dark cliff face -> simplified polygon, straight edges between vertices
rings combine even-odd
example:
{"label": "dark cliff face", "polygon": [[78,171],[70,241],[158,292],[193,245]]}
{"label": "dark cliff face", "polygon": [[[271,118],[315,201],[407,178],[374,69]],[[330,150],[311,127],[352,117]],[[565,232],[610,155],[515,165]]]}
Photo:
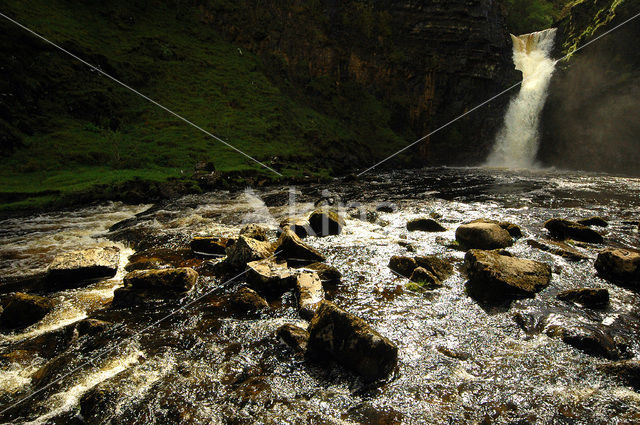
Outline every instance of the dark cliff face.
{"label": "dark cliff face", "polygon": [[[640,175],[640,51],[636,43],[640,36],[640,17],[574,53],[567,61],[560,62],[551,83],[549,96],[543,112],[542,123],[543,134],[540,155],[540,159],[547,164],[565,168]],[[558,28],[556,57],[561,57],[627,20],[640,11],[640,0],[628,0],[617,2],[608,0],[583,1],[572,8],[569,15],[556,24]]]}
{"label": "dark cliff face", "polygon": [[[513,70],[510,41],[498,5],[491,0],[441,1],[346,1],[328,0],[281,2],[261,2],[242,0],[234,3],[213,2],[200,6],[202,19],[216,26],[233,42],[243,46],[260,56],[271,68],[272,74],[282,88],[311,103],[329,113],[341,115],[340,107],[354,108],[354,114],[367,113],[367,109],[359,110],[358,97],[373,95],[384,104],[388,112],[389,127],[410,142],[432,131],[504,89],[519,78]],[[508,97],[503,97],[466,117],[417,146],[416,164],[471,164],[483,161],[493,141],[494,135],[501,122]],[[336,105],[336,99],[349,98],[345,105]]]}

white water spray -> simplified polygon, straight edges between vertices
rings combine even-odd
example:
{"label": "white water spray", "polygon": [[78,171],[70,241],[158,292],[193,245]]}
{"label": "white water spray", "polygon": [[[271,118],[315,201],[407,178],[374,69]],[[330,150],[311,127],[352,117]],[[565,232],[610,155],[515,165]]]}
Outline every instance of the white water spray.
{"label": "white water spray", "polygon": [[513,55],[515,68],[523,72],[523,79],[519,94],[511,102],[506,113],[503,127],[498,134],[492,151],[487,160],[487,166],[515,168],[529,168],[533,167],[539,144],[539,117],[546,99],[548,86],[555,66],[555,61],[549,56],[553,45],[556,29],[552,28],[543,31],[517,36],[511,35],[513,43]]}

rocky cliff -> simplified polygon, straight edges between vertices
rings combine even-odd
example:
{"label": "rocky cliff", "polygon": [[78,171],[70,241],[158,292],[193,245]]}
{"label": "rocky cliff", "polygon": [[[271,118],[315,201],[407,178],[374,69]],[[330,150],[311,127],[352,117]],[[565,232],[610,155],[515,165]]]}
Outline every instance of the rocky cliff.
{"label": "rocky cliff", "polygon": [[[510,82],[517,81],[511,61],[511,47],[499,7],[494,0],[417,1],[403,0],[369,1],[350,1],[324,0],[263,3],[253,0],[242,0],[235,2],[211,1],[201,5],[202,19],[219,28],[232,42],[246,47],[270,64],[272,73],[287,90],[309,100],[325,112],[356,120],[359,114],[368,114],[366,103],[359,100],[372,96],[384,103],[389,115],[380,119],[387,119],[392,130],[404,136],[409,142],[428,133],[500,91]],[[500,99],[436,135],[419,146],[419,164],[470,164],[482,161],[492,142],[495,131],[501,121],[506,99]],[[380,137],[372,132],[371,138]]]}
{"label": "rocky cliff", "polygon": [[635,19],[580,50],[575,50],[640,12],[640,0],[583,0],[574,5],[567,16],[555,24],[558,28],[556,57],[572,54],[568,59],[559,63],[551,83],[549,96],[544,110],[542,123],[543,133],[540,158],[547,164],[563,168],[612,172],[640,175],[640,50],[637,43],[640,38],[640,18]]}

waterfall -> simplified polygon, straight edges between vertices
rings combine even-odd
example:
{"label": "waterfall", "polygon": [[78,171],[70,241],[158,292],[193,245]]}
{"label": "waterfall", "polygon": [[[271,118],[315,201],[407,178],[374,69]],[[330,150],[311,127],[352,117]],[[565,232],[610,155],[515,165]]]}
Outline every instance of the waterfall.
{"label": "waterfall", "polygon": [[547,90],[556,62],[549,56],[553,45],[556,29],[552,28],[543,31],[517,36],[511,35],[513,43],[513,56],[515,68],[523,73],[523,78],[519,93],[510,103],[506,114],[503,127],[498,134],[492,151],[487,160],[487,166],[515,168],[530,168],[534,165],[539,143],[539,117],[547,96]]}

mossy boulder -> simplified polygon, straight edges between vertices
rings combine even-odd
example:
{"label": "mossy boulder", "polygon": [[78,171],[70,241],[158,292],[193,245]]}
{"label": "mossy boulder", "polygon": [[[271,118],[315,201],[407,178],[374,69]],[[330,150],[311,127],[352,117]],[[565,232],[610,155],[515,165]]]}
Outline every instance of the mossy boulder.
{"label": "mossy boulder", "polygon": [[604,239],[599,233],[588,227],[579,223],[564,219],[553,218],[544,223],[544,227],[548,230],[550,235],[554,238],[562,240],[569,239],[590,243],[603,243]]}
{"label": "mossy boulder", "polygon": [[560,300],[579,304],[585,307],[597,309],[605,308],[609,302],[609,293],[607,289],[601,288],[577,288],[575,289],[566,290],[557,294],[556,298]]}
{"label": "mossy boulder", "polygon": [[193,238],[190,243],[190,247],[193,252],[199,254],[222,256],[226,255],[226,249],[232,245],[236,241],[233,239],[215,236],[199,236]]}
{"label": "mossy boulder", "polygon": [[267,242],[261,241],[245,236],[239,236],[236,242],[232,245],[226,248],[227,262],[230,266],[236,269],[242,269],[250,262],[267,258],[272,256],[273,252],[273,248],[271,244]]}
{"label": "mossy boulder", "polygon": [[414,231],[437,232],[442,232],[448,230],[435,220],[431,218],[417,218],[411,220],[407,222],[406,227],[408,231]]}
{"label": "mossy boulder", "polygon": [[267,241],[267,237],[268,229],[262,226],[255,224],[248,224],[241,229],[239,233],[240,236],[244,236],[250,238],[261,241]]}
{"label": "mossy boulder", "polygon": [[337,211],[327,208],[322,208],[312,212],[309,217],[309,223],[316,236],[320,236],[337,235],[341,233],[345,224],[344,220]]}
{"label": "mossy boulder", "polygon": [[278,258],[286,259],[289,262],[300,264],[306,264],[325,261],[325,257],[318,251],[304,242],[289,228],[284,228],[279,238],[274,247],[274,251]]}
{"label": "mossy boulder", "polygon": [[595,268],[601,276],[611,280],[631,283],[635,283],[637,288],[640,283],[640,252],[628,249],[608,248],[599,253],[594,264]]}
{"label": "mossy boulder", "polygon": [[120,248],[113,246],[109,247],[97,247],[68,252],[54,258],[47,270],[47,281],[55,288],[67,288],[80,286],[84,283],[99,279],[114,277],[118,269],[120,254]]}
{"label": "mossy boulder", "polygon": [[296,274],[296,270],[289,268],[286,262],[278,261],[272,258],[262,260],[254,261],[247,264],[247,281],[251,287],[263,294],[278,294],[290,290],[295,286]]}

